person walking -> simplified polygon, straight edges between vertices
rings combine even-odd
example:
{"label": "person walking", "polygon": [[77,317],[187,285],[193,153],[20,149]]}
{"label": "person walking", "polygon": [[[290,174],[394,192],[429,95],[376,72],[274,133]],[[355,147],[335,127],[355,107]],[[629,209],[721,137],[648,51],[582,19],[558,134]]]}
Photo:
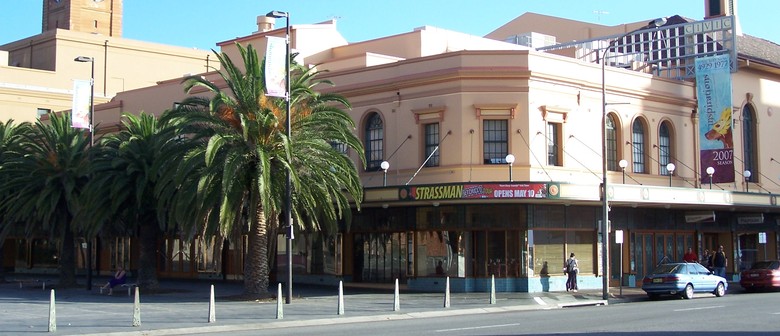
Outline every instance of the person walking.
{"label": "person walking", "polygon": [[728,262],[722,244],[715,253],[712,258],[713,262],[712,261],[715,274],[722,277],[726,278],[726,270]]}
{"label": "person walking", "polygon": [[578,262],[576,258],[574,253],[571,253],[570,256],[565,263],[566,272],[568,276],[567,282],[566,283],[566,287],[567,291],[577,292],[578,288],[577,284]]}

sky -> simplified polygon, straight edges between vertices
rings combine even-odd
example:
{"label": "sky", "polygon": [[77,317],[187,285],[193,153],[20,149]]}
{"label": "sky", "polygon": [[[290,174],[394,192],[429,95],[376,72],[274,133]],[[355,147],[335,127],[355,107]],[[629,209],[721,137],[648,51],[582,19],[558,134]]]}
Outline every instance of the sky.
{"label": "sky", "polygon": [[[480,36],[487,34],[526,12],[531,12],[610,26],[633,22],[647,21],[660,17],[678,15],[698,20],[703,18],[705,0],[655,0],[645,2],[618,0],[492,0],[469,1],[459,0],[283,0],[124,0],[123,37],[131,39],[207,50],[216,48],[216,43],[251,34],[257,30],[256,18],[274,10],[289,12],[292,25],[317,23],[336,18],[339,32],[350,42],[358,42],[411,31],[415,28],[427,25]],[[0,0],[0,45],[41,33],[42,0]],[[780,43],[780,31],[774,23],[780,10],[780,0],[743,0],[738,3],[738,17],[744,33]],[[277,27],[284,25],[284,19],[277,19]]]}

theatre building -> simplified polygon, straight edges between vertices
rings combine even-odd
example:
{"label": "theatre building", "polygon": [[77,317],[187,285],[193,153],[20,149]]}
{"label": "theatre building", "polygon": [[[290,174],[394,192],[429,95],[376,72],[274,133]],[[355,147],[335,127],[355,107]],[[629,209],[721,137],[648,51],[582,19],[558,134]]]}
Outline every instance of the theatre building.
{"label": "theatre building", "polygon": [[[778,241],[780,150],[772,139],[780,101],[771,94],[780,88],[780,45],[740,32],[734,1],[704,1],[703,17],[695,20],[670,14],[666,19],[605,26],[526,12],[482,38],[426,25],[405,33],[359,42],[348,42],[338,33],[336,21],[291,25],[291,45],[300,63],[317,67],[335,85],[321,90],[339,93],[350,101],[358,135],[364,142],[367,167],[359,167],[365,191],[364,202],[337,234],[296,232],[294,242],[294,282],[328,284],[343,281],[389,283],[397,279],[411,290],[442,290],[447,277],[453,291],[487,291],[493,278],[499,291],[560,291],[565,289],[564,260],[573,252],[579,260],[579,289],[602,288],[606,269],[609,285],[640,286],[642,277],[663,261],[680,261],[688,247],[700,254],[721,244],[729,256],[728,277],[737,281],[740,271],[756,260],[778,258]],[[201,239],[189,241],[182,237],[167,237],[161,248],[161,276],[189,278],[206,277],[241,278],[242,239],[229,239],[224,245]],[[96,107],[96,116],[106,124],[118,124],[121,113],[162,112],[184,98],[179,77],[152,86],[120,92],[110,102]],[[697,64],[718,64],[729,84],[725,109],[701,104],[700,99],[714,90],[697,76]],[[238,59],[236,44],[251,44],[262,53],[268,36],[283,37],[286,29],[260,15],[256,33],[218,43],[219,49]],[[279,263],[277,280],[285,281],[285,264]],[[286,260],[284,244],[278,244],[279,261]],[[355,153],[343,153],[361,162]],[[601,225],[606,213],[609,225]]]}

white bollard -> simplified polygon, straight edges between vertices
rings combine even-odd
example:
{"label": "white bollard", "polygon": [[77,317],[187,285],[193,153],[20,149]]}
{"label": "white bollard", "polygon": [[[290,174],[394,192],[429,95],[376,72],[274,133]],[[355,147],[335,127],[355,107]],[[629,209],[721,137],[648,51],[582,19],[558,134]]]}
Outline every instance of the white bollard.
{"label": "white bollard", "polygon": [[212,323],[216,321],[215,314],[215,296],[214,285],[212,284],[210,288],[210,298],[209,302],[208,319],[208,323]]}
{"label": "white bollard", "polygon": [[496,304],[496,300],[495,281],[495,276],[493,275],[491,275],[491,280],[490,293],[489,304]]}
{"label": "white bollard", "polygon": [[55,297],[55,292],[53,288],[50,292],[50,298],[49,315],[48,332],[56,332],[57,329],[56,324],[56,318]]}
{"label": "white bollard", "polygon": [[140,291],[139,287],[136,287],[135,290],[134,302],[133,311],[133,320],[132,325],[133,327],[137,327],[141,326],[141,322],[140,299],[139,300]]}
{"label": "white bollard", "polygon": [[395,282],[394,300],[393,311],[399,311],[400,309],[400,305],[399,286],[399,281],[396,277]]}
{"label": "white bollard", "polygon": [[283,319],[284,315],[283,310],[282,287],[282,283],[278,283],[277,298],[277,310],[276,319]]}
{"label": "white bollard", "polygon": [[337,314],[340,315],[344,315],[344,307],[343,288],[343,282],[341,281],[339,282],[338,301],[338,309]]}
{"label": "white bollard", "polygon": [[449,277],[446,277],[445,293],[444,304],[444,308],[449,308],[450,306],[450,288]]}

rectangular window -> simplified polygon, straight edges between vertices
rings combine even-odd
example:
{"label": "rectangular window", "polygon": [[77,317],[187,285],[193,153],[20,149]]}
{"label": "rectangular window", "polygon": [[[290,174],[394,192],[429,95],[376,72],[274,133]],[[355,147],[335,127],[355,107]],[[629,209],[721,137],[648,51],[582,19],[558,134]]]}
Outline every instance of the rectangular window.
{"label": "rectangular window", "polygon": [[424,129],[425,135],[424,134],[425,148],[425,159],[429,159],[425,164],[426,167],[432,167],[439,166],[439,162],[440,152],[437,148],[439,144],[439,123],[433,123],[424,125]]}
{"label": "rectangular window", "polygon": [[560,136],[561,132],[561,123],[551,123],[547,122],[547,164],[551,166],[561,166],[562,162],[561,157],[562,157],[561,148],[560,144],[561,140]]}
{"label": "rectangular window", "polygon": [[37,108],[37,117],[39,118],[50,113],[51,113],[52,110],[51,109],[41,108]]}
{"label": "rectangular window", "polygon": [[483,120],[483,152],[484,164],[506,164],[506,156],[508,153],[508,120]]}

